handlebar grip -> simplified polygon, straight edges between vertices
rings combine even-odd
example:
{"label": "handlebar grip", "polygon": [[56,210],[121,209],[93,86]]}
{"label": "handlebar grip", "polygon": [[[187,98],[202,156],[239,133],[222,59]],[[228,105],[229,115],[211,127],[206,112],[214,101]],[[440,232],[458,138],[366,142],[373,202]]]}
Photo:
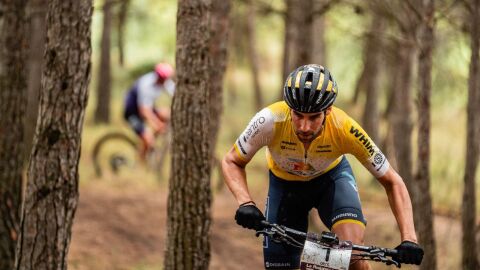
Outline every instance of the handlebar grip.
{"label": "handlebar grip", "polygon": [[264,228],[271,228],[272,226],[272,224],[265,220],[263,220],[262,219],[261,224]]}
{"label": "handlebar grip", "polygon": [[385,248],[385,254],[386,256],[390,256],[390,257],[394,256],[398,254],[398,250],[394,249]]}

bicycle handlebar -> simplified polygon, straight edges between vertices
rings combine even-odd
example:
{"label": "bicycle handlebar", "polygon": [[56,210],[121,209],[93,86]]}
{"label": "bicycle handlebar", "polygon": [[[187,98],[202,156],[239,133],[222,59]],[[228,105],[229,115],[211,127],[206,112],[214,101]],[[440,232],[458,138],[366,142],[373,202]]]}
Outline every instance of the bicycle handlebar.
{"label": "bicycle handlebar", "polygon": [[[303,248],[304,244],[303,243],[307,238],[327,245],[338,244],[340,241],[334,233],[328,232],[322,232],[321,235],[309,232],[307,233],[286,227],[286,226],[270,223],[267,221],[262,221],[262,226],[265,228],[256,232],[256,236],[262,235],[271,237],[274,242],[282,242],[295,247]],[[391,258],[398,254],[398,250],[374,246],[367,246],[352,244],[352,250],[359,251],[359,253],[353,253],[352,256],[359,257],[360,259],[364,259],[382,262],[388,265],[392,264],[399,268],[400,268],[400,263]],[[301,238],[301,242],[293,237],[293,236]]]}

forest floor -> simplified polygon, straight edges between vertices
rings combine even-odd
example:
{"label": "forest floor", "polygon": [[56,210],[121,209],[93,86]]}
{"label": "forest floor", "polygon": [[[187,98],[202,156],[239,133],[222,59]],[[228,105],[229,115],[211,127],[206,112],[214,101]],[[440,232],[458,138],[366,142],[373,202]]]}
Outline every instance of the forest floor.
{"label": "forest floor", "polygon": [[[97,180],[80,186],[80,199],[75,218],[72,240],[69,253],[69,268],[75,270],[120,269],[133,269],[140,270],[161,269],[165,246],[166,230],[166,217],[167,187],[159,185],[152,187],[143,186],[127,181],[113,185]],[[212,210],[213,221],[211,228],[211,254],[210,269],[262,269],[262,238],[256,238],[253,231],[246,230],[236,225],[233,217],[237,206],[227,189],[214,195]],[[393,247],[400,241],[393,216],[390,212],[387,201],[370,199],[362,201],[368,223],[366,239],[366,243]],[[457,219],[437,216],[435,220],[435,228],[437,237],[439,269],[460,269],[459,261],[460,257],[461,226]],[[372,263],[375,269],[394,269],[376,263]],[[408,269],[416,269],[412,267],[401,267]],[[313,222],[318,228],[318,221]],[[258,198],[263,195],[259,192]]]}

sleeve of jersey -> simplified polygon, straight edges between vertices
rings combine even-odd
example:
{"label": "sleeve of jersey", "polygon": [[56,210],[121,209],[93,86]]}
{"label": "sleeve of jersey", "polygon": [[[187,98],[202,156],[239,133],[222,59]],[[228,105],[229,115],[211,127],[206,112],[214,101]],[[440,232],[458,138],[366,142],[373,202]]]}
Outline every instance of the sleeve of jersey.
{"label": "sleeve of jersey", "polygon": [[173,96],[175,91],[175,84],[173,80],[169,79],[168,80],[164,82],[164,87],[167,93],[171,96]]}
{"label": "sleeve of jersey", "polygon": [[236,152],[242,160],[246,161],[250,161],[257,151],[262,147],[269,144],[273,136],[274,122],[274,118],[272,112],[267,107],[256,114],[251,120],[246,128],[238,138],[235,143],[234,146]]}
{"label": "sleeve of jersey", "polygon": [[357,122],[350,118],[346,122],[344,127],[345,129],[347,141],[345,145],[349,148],[347,152],[352,154],[377,178],[382,176],[386,173],[390,166],[388,161],[385,156],[368,135]]}

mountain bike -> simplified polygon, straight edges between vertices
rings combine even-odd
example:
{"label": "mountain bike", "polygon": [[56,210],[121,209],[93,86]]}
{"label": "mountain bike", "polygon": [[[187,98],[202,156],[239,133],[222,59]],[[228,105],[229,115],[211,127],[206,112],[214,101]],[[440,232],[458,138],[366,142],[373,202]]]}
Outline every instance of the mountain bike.
{"label": "mountain bike", "polygon": [[282,225],[274,224],[264,221],[264,229],[256,232],[256,236],[262,235],[270,238],[277,243],[282,243],[303,249],[301,257],[300,266],[300,270],[328,269],[337,270],[349,270],[350,260],[366,260],[384,263],[387,265],[395,265],[398,269],[402,265],[393,259],[398,250],[373,246],[368,246],[356,245],[349,241],[341,241],[334,233],[325,231],[320,234],[309,232],[307,233],[292,229]]}
{"label": "mountain bike", "polygon": [[110,131],[99,138],[94,145],[92,153],[92,159],[96,177],[113,176],[119,176],[133,174],[143,167],[150,170],[155,170],[159,178],[163,178],[163,168],[170,148],[171,140],[170,132],[158,135],[156,138],[155,144],[149,152],[145,161],[141,162],[139,153],[141,146],[140,138],[131,136],[122,131]]}
{"label": "mountain bike", "polygon": [[[161,180],[168,177],[165,173],[165,164],[170,152],[172,139],[170,129],[165,133],[157,135],[154,146],[147,155],[146,162],[140,160],[139,150],[141,146],[140,138],[131,136],[122,131],[110,131],[99,138],[94,145],[92,153],[92,160],[95,173],[99,178],[106,177],[135,177],[140,169],[154,170],[158,179]],[[220,160],[215,156],[212,162],[212,173],[216,174],[213,178],[212,187],[214,191],[218,191],[222,190],[224,186],[223,175],[221,171]]]}

